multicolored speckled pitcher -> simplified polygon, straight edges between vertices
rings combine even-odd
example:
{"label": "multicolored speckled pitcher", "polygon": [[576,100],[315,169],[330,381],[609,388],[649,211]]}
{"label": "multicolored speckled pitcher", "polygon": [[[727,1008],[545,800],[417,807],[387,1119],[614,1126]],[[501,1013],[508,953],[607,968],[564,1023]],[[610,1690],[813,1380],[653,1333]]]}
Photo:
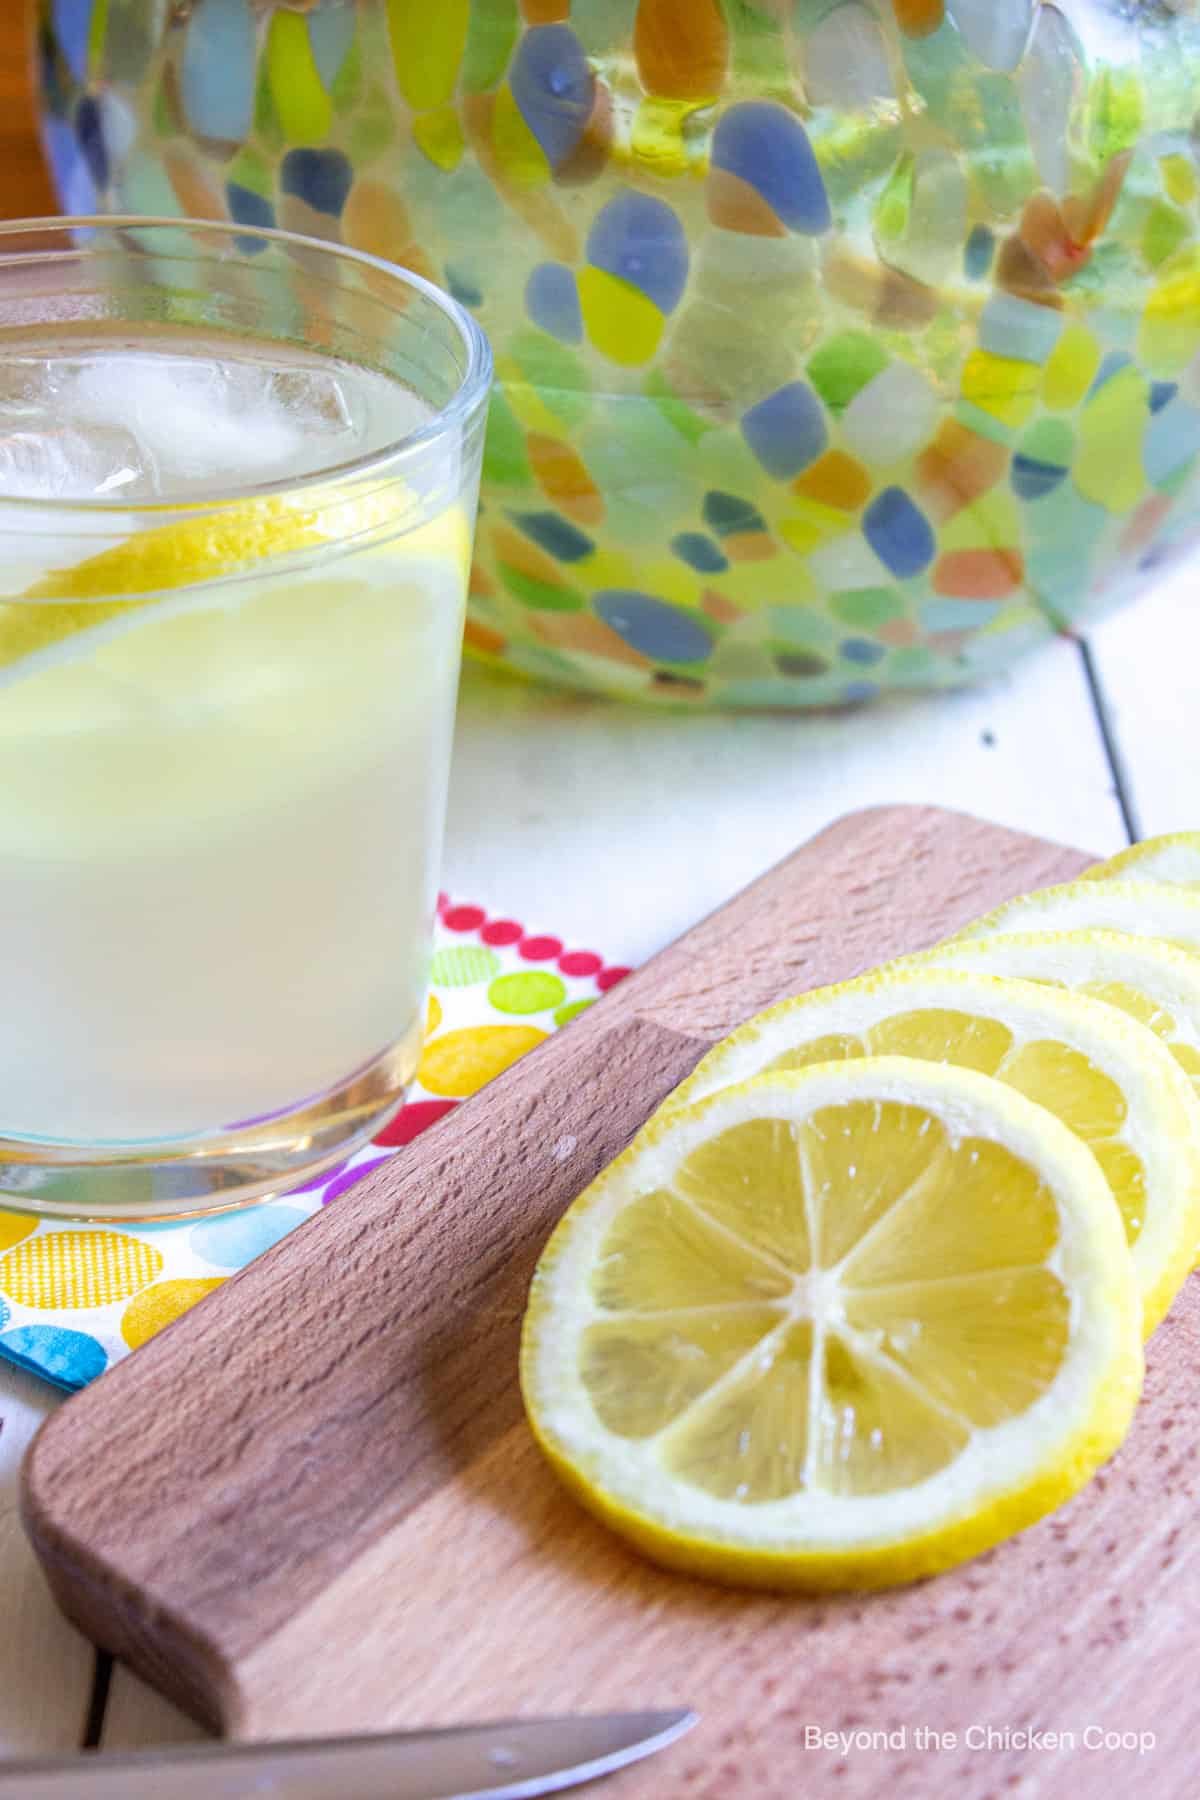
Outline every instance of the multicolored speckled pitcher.
{"label": "multicolored speckled pitcher", "polygon": [[735,706],[794,706],[862,700],[888,688],[961,683],[1124,593],[1194,528],[1200,431],[1200,274],[1197,111],[1200,31],[1194,0],[223,0],[41,0],[40,60],[47,141],[65,204],[274,223],[366,248],[428,274],[474,310],[493,340],[500,380],[493,405],[468,640],[473,652],[527,674],[629,698]]}

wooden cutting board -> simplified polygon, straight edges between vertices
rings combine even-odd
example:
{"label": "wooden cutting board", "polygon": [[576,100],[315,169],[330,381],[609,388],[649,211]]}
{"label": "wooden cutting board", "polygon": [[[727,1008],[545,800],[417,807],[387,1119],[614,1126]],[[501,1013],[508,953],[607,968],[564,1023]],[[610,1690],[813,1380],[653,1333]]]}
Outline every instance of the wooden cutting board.
{"label": "wooden cutting board", "polygon": [[[59,1602],[82,1629],[215,1728],[242,1737],[309,1734],[581,1709],[693,1704],[703,1722],[681,1746],[612,1782],[613,1800],[753,1800],[1037,1796],[1183,1795],[1200,1735],[1200,1534],[1194,1526],[1199,1447],[1192,1400],[1200,1346],[1196,1283],[1155,1337],[1145,1403],[1126,1447],[1079,1499],[1016,1540],[933,1582],[884,1596],[815,1600],[738,1595],[655,1570],[585,1517],[545,1469],[523,1422],[516,1382],[518,1326],[529,1277],[554,1220],[719,1035],[765,1004],[929,943],[1015,892],[1072,877],[1087,857],[944,811],[890,807],[845,818],[661,954],[584,1015],[62,1409],[43,1427],[24,1468],[23,1516]],[[811,1732],[891,1732],[880,1748],[814,1746]],[[1088,1731],[1155,1734],[1153,1749],[1090,1748]],[[1018,1738],[1030,1730],[1077,1734],[1074,1748]],[[1002,1733],[989,1748],[964,1735]]]}

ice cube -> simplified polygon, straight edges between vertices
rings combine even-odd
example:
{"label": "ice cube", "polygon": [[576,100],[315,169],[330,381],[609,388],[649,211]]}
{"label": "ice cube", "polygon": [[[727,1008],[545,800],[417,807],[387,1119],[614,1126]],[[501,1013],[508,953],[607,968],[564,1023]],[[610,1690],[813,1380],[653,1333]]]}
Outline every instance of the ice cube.
{"label": "ice cube", "polygon": [[71,426],[16,430],[0,436],[0,495],[52,500],[86,500],[124,496],[134,490],[143,476],[138,445],[131,433],[119,427],[85,431]]}
{"label": "ice cube", "polygon": [[430,412],[417,398],[384,377],[349,365],[275,364],[247,357],[190,356],[119,348],[99,349],[60,358],[9,357],[0,361],[0,492],[50,498],[119,498],[122,504],[223,494],[249,484],[304,477],[377,449],[426,422]]}
{"label": "ice cube", "polygon": [[144,487],[137,498],[164,498],[184,488],[191,495],[204,488],[228,487],[289,472],[307,450],[303,429],[271,401],[266,383],[270,372],[248,364],[224,364],[206,359],[127,353],[90,359],[75,366],[72,379],[60,383],[59,404],[72,420],[90,428],[125,427],[139,443]]}

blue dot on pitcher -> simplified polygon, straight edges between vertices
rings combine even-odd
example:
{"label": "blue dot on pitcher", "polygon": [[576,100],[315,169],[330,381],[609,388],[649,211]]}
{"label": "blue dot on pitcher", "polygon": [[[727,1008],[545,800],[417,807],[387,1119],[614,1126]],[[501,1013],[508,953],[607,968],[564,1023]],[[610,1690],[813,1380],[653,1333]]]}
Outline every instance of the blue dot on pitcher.
{"label": "blue dot on pitcher", "polygon": [[706,660],[714,648],[712,635],[698,616],[654,596],[627,590],[610,590],[596,594],[593,604],[599,617],[634,649],[650,658],[667,662],[690,663]]}
{"label": "blue dot on pitcher", "polygon": [[526,312],[533,322],[560,342],[576,344],[582,341],[583,327],[578,290],[574,273],[564,265],[544,262],[533,269],[526,284],[525,299]]}
{"label": "blue dot on pitcher", "polygon": [[804,127],[794,113],[776,101],[755,100],[733,105],[722,117],[713,136],[711,166],[735,178],[755,193],[783,226],[798,233],[819,234],[829,229],[832,219],[823,177]]}
{"label": "blue dot on pitcher", "polygon": [[558,169],[577,149],[593,106],[594,80],[590,64],[573,32],[565,24],[549,24],[527,30],[522,37],[508,77],[511,91],[522,117],[553,169]]}
{"label": "blue dot on pitcher", "polygon": [[346,156],[337,149],[322,150],[299,148],[289,151],[283,160],[280,173],[280,184],[283,192],[303,201],[317,212],[339,218],[354,180],[352,167]]}
{"label": "blue dot on pitcher", "polygon": [[689,257],[685,231],[677,215],[665,201],[627,189],[603,207],[594,222],[587,241],[587,261],[594,267],[631,284],[665,314],[670,314],[679,302],[686,283]]}

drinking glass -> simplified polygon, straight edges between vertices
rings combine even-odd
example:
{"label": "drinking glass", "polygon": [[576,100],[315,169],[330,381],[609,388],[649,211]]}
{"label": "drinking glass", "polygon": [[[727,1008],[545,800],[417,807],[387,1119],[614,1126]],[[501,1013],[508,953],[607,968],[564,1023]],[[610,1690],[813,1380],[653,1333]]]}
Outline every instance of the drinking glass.
{"label": "drinking glass", "polygon": [[210,222],[112,217],[24,222],[0,228],[0,1207],[62,1216],[142,1219],[211,1211],[304,1182],[372,1138],[399,1107],[419,1057],[470,553],[491,362],[485,337],[466,310],[427,282],[372,256],[287,233]]}

